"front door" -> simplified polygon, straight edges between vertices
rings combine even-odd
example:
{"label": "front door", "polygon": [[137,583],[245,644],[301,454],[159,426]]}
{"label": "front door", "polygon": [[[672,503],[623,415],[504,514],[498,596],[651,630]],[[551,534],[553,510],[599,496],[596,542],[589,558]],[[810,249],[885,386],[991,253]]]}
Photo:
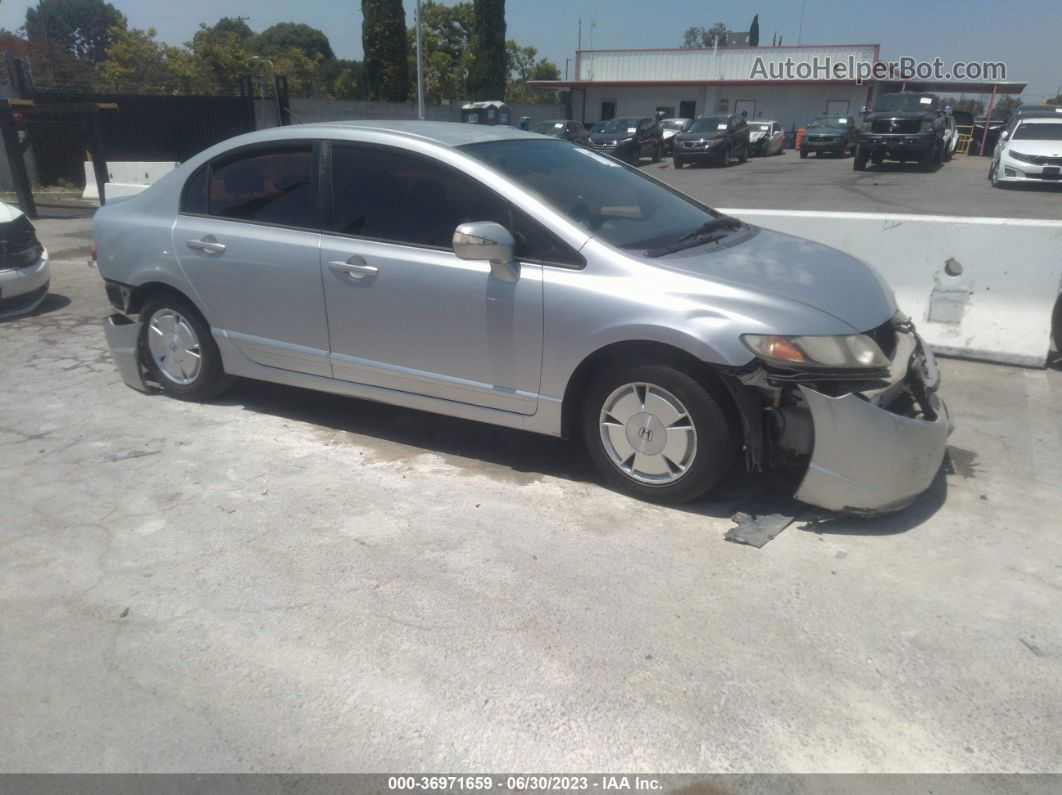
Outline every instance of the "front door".
{"label": "front door", "polygon": [[541,265],[521,261],[519,279],[513,284],[491,277],[489,262],[458,260],[451,247],[454,228],[464,221],[496,221],[512,228],[510,205],[477,183],[433,159],[394,149],[334,142],[331,146],[331,209],[319,256],[328,316],[333,372],[338,379],[523,414],[537,411],[543,330]]}
{"label": "front door", "polygon": [[183,192],[180,210],[172,231],[173,248],[186,275],[201,300],[215,336],[223,336],[251,360],[261,365],[331,377],[328,359],[328,334],[319,267],[320,237],[316,199],[314,146],[310,143],[288,142],[241,150],[209,163],[190,177]]}

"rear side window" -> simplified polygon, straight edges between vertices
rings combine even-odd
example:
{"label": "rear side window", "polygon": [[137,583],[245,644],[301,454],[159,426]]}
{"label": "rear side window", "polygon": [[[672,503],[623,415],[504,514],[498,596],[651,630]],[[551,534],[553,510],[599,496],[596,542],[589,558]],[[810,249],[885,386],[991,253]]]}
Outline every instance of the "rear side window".
{"label": "rear side window", "polygon": [[483,185],[444,165],[428,159],[393,150],[335,144],[332,148],[332,197],[333,215],[331,230],[339,233],[404,244],[451,249],[454,230],[461,223],[472,221],[493,221],[511,230],[516,241],[517,258],[578,266],[583,264],[583,258],[539,224]]}
{"label": "rear side window", "polygon": [[313,175],[314,161],[312,147],[307,144],[289,147],[242,151],[238,156],[211,164],[207,210],[210,215],[229,219],[307,228],[316,228],[316,204],[313,189]]}
{"label": "rear side window", "polygon": [[187,181],[183,190],[180,211],[184,213],[201,214],[207,214],[207,196],[208,170],[207,166],[203,166],[194,173]]}

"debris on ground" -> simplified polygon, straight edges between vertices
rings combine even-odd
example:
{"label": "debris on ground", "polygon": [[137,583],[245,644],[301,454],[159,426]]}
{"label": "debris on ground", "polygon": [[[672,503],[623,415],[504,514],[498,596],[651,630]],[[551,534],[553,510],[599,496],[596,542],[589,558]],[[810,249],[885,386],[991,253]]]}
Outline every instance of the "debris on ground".
{"label": "debris on ground", "polygon": [[724,535],[726,540],[761,548],[779,534],[795,520],[800,510],[800,505],[792,498],[779,495],[760,495],[747,503],[733,515],[734,526]]}

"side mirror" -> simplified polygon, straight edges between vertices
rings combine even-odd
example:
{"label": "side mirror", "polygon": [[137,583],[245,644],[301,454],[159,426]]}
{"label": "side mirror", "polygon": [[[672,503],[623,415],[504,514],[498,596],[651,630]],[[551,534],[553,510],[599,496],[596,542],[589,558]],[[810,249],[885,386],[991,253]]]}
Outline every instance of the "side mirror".
{"label": "side mirror", "polygon": [[513,257],[515,242],[511,233],[503,226],[494,222],[481,221],[461,224],[455,229],[452,240],[453,248],[457,257],[464,260],[489,261],[491,266],[491,275],[501,281],[514,284],[519,278],[519,267]]}
{"label": "side mirror", "polygon": [[1009,132],[1006,130],[1002,130],[1004,131],[1001,131],[999,136],[1000,140],[1004,140],[1005,141],[1009,136]]}

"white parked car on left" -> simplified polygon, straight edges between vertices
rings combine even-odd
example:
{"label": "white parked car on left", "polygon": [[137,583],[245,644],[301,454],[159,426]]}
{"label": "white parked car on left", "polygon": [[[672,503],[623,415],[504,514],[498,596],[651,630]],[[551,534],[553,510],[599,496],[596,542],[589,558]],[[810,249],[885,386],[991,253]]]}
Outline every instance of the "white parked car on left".
{"label": "white parked car on left", "polygon": [[37,238],[35,227],[22,211],[16,207],[0,202],[0,320],[6,319],[31,312],[37,308],[47,295],[50,281],[50,270],[47,251]]}

